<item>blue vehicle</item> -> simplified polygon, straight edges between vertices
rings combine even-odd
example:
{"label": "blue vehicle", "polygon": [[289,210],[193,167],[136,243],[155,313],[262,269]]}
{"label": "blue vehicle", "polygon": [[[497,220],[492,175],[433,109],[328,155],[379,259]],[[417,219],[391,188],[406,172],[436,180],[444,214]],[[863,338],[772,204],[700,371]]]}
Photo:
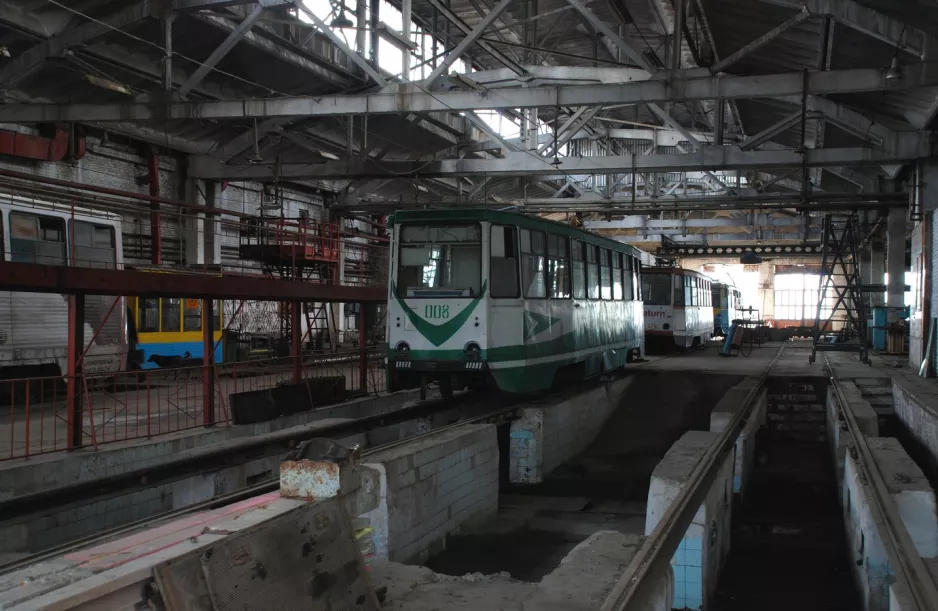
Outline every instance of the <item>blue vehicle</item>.
{"label": "blue vehicle", "polygon": [[740,318],[741,302],[741,293],[736,287],[721,283],[712,283],[712,298],[714,317],[714,336],[726,337],[729,332],[733,319]]}

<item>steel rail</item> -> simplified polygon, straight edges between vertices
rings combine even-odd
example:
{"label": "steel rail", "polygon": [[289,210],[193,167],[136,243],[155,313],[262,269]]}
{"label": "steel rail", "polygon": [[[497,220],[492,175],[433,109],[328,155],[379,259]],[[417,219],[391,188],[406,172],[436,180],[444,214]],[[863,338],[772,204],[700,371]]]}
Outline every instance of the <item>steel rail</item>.
{"label": "steel rail", "polygon": [[[199,511],[214,509],[229,505],[251,497],[271,492],[279,488],[279,479],[274,479],[237,490],[202,502],[158,514],[43,550],[34,554],[0,564],[0,575],[30,566],[34,564],[133,532],[163,522]],[[366,449],[360,454],[363,458],[427,437],[462,426],[490,420],[512,413],[518,409],[517,405],[498,408],[490,412],[436,428],[398,440]]]}
{"label": "steel rail", "polygon": [[[938,589],[916,548],[892,500],[883,476],[864,436],[858,426],[853,412],[844,396],[828,357],[823,355],[833,390],[847,424],[853,446],[857,452],[857,466],[866,476],[867,482],[872,492],[872,501],[869,505],[876,525],[882,524],[881,539],[895,577],[892,587],[906,590],[900,594],[902,608],[906,611],[933,611],[938,609]],[[909,609],[906,603],[913,603],[916,607]]]}
{"label": "steel rail", "polygon": [[648,588],[653,587],[652,577],[663,574],[709,490],[724,459],[734,447],[739,434],[749,415],[753,401],[763,389],[766,378],[785,349],[783,344],[773,359],[761,373],[758,384],[747,394],[740,409],[734,415],[718,439],[714,441],[694,469],[688,481],[671,504],[658,524],[628,565],[620,578],[600,608],[601,611],[644,611],[637,606],[649,593]]}

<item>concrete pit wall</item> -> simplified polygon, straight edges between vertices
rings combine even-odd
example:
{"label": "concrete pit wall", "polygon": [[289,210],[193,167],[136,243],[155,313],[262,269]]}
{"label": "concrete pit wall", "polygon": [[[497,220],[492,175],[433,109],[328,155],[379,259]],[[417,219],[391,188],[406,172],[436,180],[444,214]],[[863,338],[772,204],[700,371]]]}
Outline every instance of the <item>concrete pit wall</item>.
{"label": "concrete pit wall", "polygon": [[[735,457],[733,468],[733,493],[743,498],[751,476],[756,449],[756,434],[761,427],[765,425],[767,409],[767,391],[763,390],[755,397],[750,416],[747,419],[736,442],[734,451]],[[753,389],[758,386],[758,379],[750,378],[740,383],[728,392],[712,411],[710,429],[711,433],[722,433],[734,417],[743,406],[744,400]]]}
{"label": "concrete pit wall", "polygon": [[509,479],[511,483],[533,484],[543,482],[545,477],[562,464],[580,453],[595,439],[604,424],[619,405],[633,378],[629,377],[600,385],[585,392],[563,395],[522,408],[520,417],[511,424],[510,436]]}
{"label": "concrete pit wall", "polygon": [[[845,456],[850,436],[844,421],[844,417],[833,386],[829,386],[827,392],[826,407],[826,429],[834,462],[837,485],[839,490],[843,492],[844,480]],[[853,382],[845,381],[839,383],[845,399],[850,403],[856,421],[862,433],[868,437],[877,437],[879,433],[878,416]],[[843,494],[838,497],[843,501]]]}
{"label": "concrete pit wall", "polygon": [[938,477],[938,394],[933,381],[921,379],[914,376],[895,376],[893,380],[893,389],[894,407],[896,415],[902,423],[912,441],[918,446],[916,456],[921,461],[924,468],[934,477]]}
{"label": "concrete pit wall", "polygon": [[256,437],[294,427],[315,424],[326,424],[329,419],[352,419],[393,411],[418,399],[418,391],[406,391],[383,397],[368,397],[253,424],[199,429],[154,438],[132,441],[120,446],[103,446],[99,449],[89,448],[77,451],[41,455],[25,460],[0,463],[0,502],[81,482],[86,482],[170,463],[177,461],[180,453],[196,451],[223,443]]}
{"label": "concrete pit wall", "polygon": [[[278,454],[236,464],[220,470],[195,474],[158,485],[140,487],[130,491],[54,507],[0,523],[0,554],[22,554],[33,553],[109,529],[173,510],[180,509],[265,481],[277,479],[282,456]],[[11,471],[17,473],[17,481],[34,469],[50,478],[55,476],[54,466],[61,467],[61,486],[78,481],[68,479],[78,463],[89,466],[111,464],[103,473],[115,474],[186,458],[208,451],[212,440],[229,438],[215,444],[237,446],[250,431],[263,431],[268,434],[286,429],[285,424],[295,422],[298,417],[323,419],[297,425],[308,435],[308,428],[336,424],[350,418],[336,418],[337,414],[358,418],[375,413],[385,413],[398,408],[411,399],[410,393],[379,399],[363,399],[273,421],[212,431],[186,437],[152,441],[141,445],[92,453],[70,453],[66,458],[56,456],[54,461],[15,466]],[[379,428],[341,440],[345,444],[367,447],[405,438],[446,422],[441,417],[430,420],[421,418]],[[118,461],[129,456],[139,458],[132,465],[121,465]],[[171,454],[166,453],[181,444],[194,447]],[[0,479],[6,487],[6,470],[0,470]],[[252,440],[264,434],[259,432]]]}
{"label": "concrete pit wall", "polygon": [[472,424],[453,428],[368,456],[364,464],[380,473],[380,495],[378,508],[362,516],[370,522],[375,542],[376,558],[398,562],[421,563],[444,549],[448,535],[460,534],[497,515],[499,482],[498,473],[499,456],[495,424]]}
{"label": "concrete pit wall", "polygon": [[[841,408],[832,391],[828,393],[827,424],[832,453],[836,466],[848,548],[848,560],[860,593],[864,611],[894,611],[903,607],[892,584],[896,581],[883,544],[884,539],[871,507],[873,495],[867,474],[859,467],[849,434],[842,422]],[[877,437],[876,415],[851,382],[842,383],[841,387],[872,453],[876,468],[882,475],[898,514],[922,558],[933,565],[938,557],[938,514],[935,494],[923,473],[896,439]]]}
{"label": "concrete pit wall", "polygon": [[[720,572],[730,548],[731,514],[735,458],[729,454],[720,466],[714,481],[671,561],[674,582],[673,607],[679,609],[706,609],[711,596],[715,592]],[[701,431],[688,431],[674,444],[653,472],[649,488],[645,530],[646,537],[651,533],[689,480],[696,467],[710,446],[718,440],[720,434]]]}

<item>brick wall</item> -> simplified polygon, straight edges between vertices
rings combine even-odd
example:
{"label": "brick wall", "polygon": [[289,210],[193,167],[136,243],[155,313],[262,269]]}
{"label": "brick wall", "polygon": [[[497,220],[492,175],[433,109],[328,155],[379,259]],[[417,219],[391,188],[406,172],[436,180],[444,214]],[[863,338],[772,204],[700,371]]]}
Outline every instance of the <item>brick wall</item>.
{"label": "brick wall", "polygon": [[512,422],[511,429],[509,478],[512,483],[539,483],[557,467],[578,454],[593,441],[608,418],[618,406],[626,388],[630,385],[632,378],[625,378],[579,393],[536,404],[523,408],[520,418]]}
{"label": "brick wall", "polygon": [[381,473],[381,491],[379,507],[365,515],[374,530],[377,557],[399,562],[420,563],[435,553],[444,549],[447,535],[460,533],[496,515],[498,504],[498,449],[495,424],[472,424],[449,429],[369,456],[366,465]]}

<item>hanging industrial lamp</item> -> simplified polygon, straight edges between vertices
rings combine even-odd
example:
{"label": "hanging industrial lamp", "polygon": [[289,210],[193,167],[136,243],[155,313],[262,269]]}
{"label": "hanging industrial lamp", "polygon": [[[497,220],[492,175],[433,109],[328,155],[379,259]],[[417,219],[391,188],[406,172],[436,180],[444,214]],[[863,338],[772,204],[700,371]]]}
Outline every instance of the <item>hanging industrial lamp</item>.
{"label": "hanging industrial lamp", "polygon": [[888,80],[897,80],[902,79],[903,75],[900,66],[899,62],[898,53],[892,57],[891,63],[884,77]]}
{"label": "hanging industrial lamp", "polygon": [[886,72],[885,76],[886,80],[898,80],[903,78],[899,60],[899,52],[902,41],[905,34],[907,26],[904,26],[895,47],[893,56],[889,67]]}
{"label": "hanging industrial lamp", "polygon": [[355,24],[346,16],[344,1],[340,8],[338,15],[332,20],[331,25],[332,28],[353,28]]}
{"label": "hanging industrial lamp", "polygon": [[259,149],[257,122],[255,117],[253,121],[254,125],[254,144],[253,151],[248,156],[246,160],[248,164],[256,165],[263,163],[263,159],[260,154]]}

